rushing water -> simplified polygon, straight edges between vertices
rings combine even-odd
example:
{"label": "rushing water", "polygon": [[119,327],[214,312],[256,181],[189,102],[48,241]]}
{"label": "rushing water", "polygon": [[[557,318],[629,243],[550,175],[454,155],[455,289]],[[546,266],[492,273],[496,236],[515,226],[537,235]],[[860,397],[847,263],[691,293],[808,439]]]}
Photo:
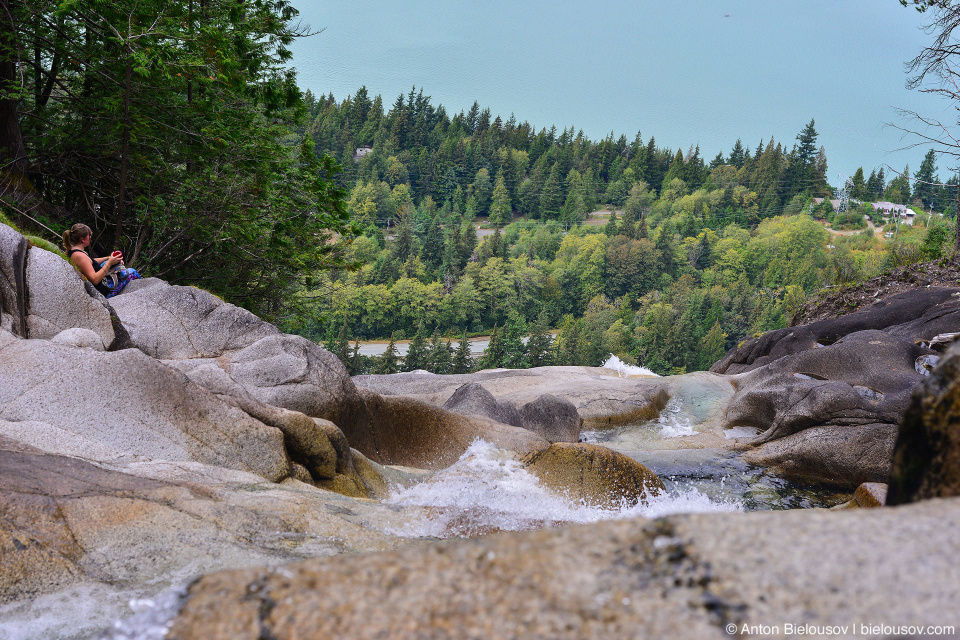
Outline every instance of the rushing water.
{"label": "rushing water", "polygon": [[[709,500],[736,504],[744,510],[762,510],[825,507],[834,506],[849,499],[849,495],[828,487],[787,480],[770,473],[766,469],[748,464],[734,451],[716,448],[684,448],[682,439],[697,434],[693,421],[685,412],[680,398],[672,398],[656,420],[611,429],[589,430],[581,433],[581,441],[598,444],[617,450],[637,460],[659,475],[670,495],[693,491]],[[758,430],[747,427],[737,427],[724,431],[728,438],[754,437]]]}
{"label": "rushing water", "polygon": [[456,463],[420,484],[394,492],[387,502],[399,506],[427,507],[426,517],[388,532],[397,535],[412,537],[470,537],[494,531],[526,530],[569,523],[582,523],[636,516],[656,517],[681,512],[740,511],[744,508],[736,499],[711,498],[697,489],[676,484],[667,493],[651,497],[635,505],[624,504],[613,510],[580,503],[542,487],[537,477],[527,471],[506,453],[485,440],[475,440]]}

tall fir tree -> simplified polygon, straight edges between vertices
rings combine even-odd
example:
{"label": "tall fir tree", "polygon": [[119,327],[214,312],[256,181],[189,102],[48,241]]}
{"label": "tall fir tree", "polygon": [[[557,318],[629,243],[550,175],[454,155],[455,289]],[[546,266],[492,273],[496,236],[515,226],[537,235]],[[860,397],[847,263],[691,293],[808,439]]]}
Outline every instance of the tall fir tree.
{"label": "tall fir tree", "polygon": [[529,361],[527,347],[524,343],[523,338],[527,331],[526,321],[515,309],[510,313],[508,321],[504,326],[502,333],[501,341],[503,352],[503,367],[517,369],[529,368]]}
{"label": "tall fir tree", "polygon": [[404,358],[403,371],[407,372],[419,370],[425,370],[430,365],[429,360],[429,349],[424,325],[422,321],[418,324],[418,329],[413,339],[408,347],[407,353]]}
{"label": "tall fir tree", "polygon": [[484,351],[477,365],[479,370],[502,368],[504,365],[504,347],[502,342],[500,329],[495,325],[489,338],[488,346]]}
{"label": "tall fir tree", "polygon": [[474,364],[472,360],[470,343],[465,330],[454,354],[451,366],[451,373],[456,374],[463,374],[470,373],[473,369]]}
{"label": "tall fir tree", "polygon": [[384,353],[376,359],[373,372],[376,374],[394,374],[399,372],[400,368],[400,357],[396,345],[394,335],[391,338]]}
{"label": "tall fir tree", "polygon": [[529,337],[527,343],[527,353],[530,367],[548,366],[551,362],[551,351],[553,339],[548,330],[547,318],[545,314],[541,314],[531,328]]}
{"label": "tall fir tree", "polygon": [[510,197],[502,171],[498,173],[493,191],[490,208],[489,217],[490,222],[498,227],[508,224],[512,218],[512,210]]}

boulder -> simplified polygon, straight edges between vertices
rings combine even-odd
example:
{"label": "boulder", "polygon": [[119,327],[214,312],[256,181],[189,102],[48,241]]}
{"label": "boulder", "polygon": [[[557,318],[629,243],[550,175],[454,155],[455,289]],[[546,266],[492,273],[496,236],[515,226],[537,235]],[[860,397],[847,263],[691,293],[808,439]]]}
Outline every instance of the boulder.
{"label": "boulder", "polygon": [[537,477],[543,485],[562,493],[577,503],[591,506],[616,509],[635,505],[650,495],[657,495],[666,489],[658,476],[638,462],[621,453],[598,445],[578,443],[556,443],[547,448],[524,456],[521,460],[525,469]]}
{"label": "boulder", "polygon": [[549,394],[543,394],[536,399],[521,406],[519,412],[523,427],[541,436],[551,442],[567,442],[574,443],[578,442],[583,421],[572,402]]}
{"label": "boulder", "polygon": [[888,485],[884,483],[880,483],[870,482],[859,485],[854,494],[854,500],[860,508],[873,508],[885,506],[888,489]]}
{"label": "boulder", "polygon": [[797,635],[882,636],[879,625],[949,625],[945,612],[957,610],[955,540],[960,521],[960,502],[942,500],[895,509],[862,509],[837,512],[807,510],[669,516],[653,521],[633,519],[489,536],[478,539],[417,546],[395,551],[299,561],[277,569],[250,569],[210,574],[193,583],[167,634],[169,640],[256,640],[260,638],[565,638],[717,638]]}
{"label": "boulder", "polygon": [[793,476],[852,486],[868,481],[883,481],[888,474],[893,432],[909,402],[911,390],[923,378],[916,368],[917,357],[934,352],[884,331],[871,330],[852,333],[831,345],[792,354],[738,376],[734,381],[737,391],[726,408],[725,427],[748,426],[762,431],[750,444],[764,446],[748,455],[753,462],[773,465],[782,472]]}
{"label": "boulder", "polygon": [[888,505],[896,505],[932,498],[960,495],[960,406],[960,343],[954,343],[946,352],[932,372],[917,388],[899,430],[889,481]]}
{"label": "boulder", "polygon": [[882,330],[911,341],[927,340],[940,333],[960,330],[960,289],[944,287],[929,287],[909,290],[879,301],[871,306],[849,314],[822,320],[806,325],[767,332],[758,337],[750,339],[732,349],[719,361],[710,368],[711,372],[733,374],[750,371],[775,361],[779,358],[815,348],[819,345],[831,345],[846,335],[867,330]]}
{"label": "boulder", "polygon": [[129,333],[134,346],[152,357],[163,360],[199,358],[216,358],[228,351],[238,350],[250,345],[263,337],[280,335],[278,329],[248,311],[224,302],[213,294],[194,287],[174,286],[155,278],[145,278],[129,283],[122,294],[112,299],[112,305]]}
{"label": "boulder", "polygon": [[519,427],[523,426],[520,413],[513,405],[506,402],[498,402],[491,393],[478,383],[470,382],[458,388],[442,406],[445,410],[464,415],[475,415],[485,417],[500,423]]}
{"label": "boulder", "polygon": [[613,370],[591,367],[565,366],[513,370],[507,369],[485,370],[471,374],[449,375],[398,374],[358,376],[352,379],[359,388],[374,391],[384,396],[399,395],[417,399],[441,407],[463,384],[480,383],[499,402],[508,402],[518,407],[533,401],[546,394],[571,402],[584,422],[584,426],[591,428],[629,424],[657,417],[669,399],[668,385],[656,379],[636,379],[620,378]]}
{"label": "boulder", "polygon": [[260,475],[192,462],[142,461],[107,469],[76,458],[51,455],[0,435],[0,593],[0,604],[4,605],[0,634],[4,637],[64,638],[96,636],[115,620],[128,616],[130,599],[153,598],[159,591],[188,583],[203,573],[225,569],[280,565],[294,559],[323,557],[346,552],[387,550],[413,542],[379,532],[378,527],[401,514],[368,500],[354,500],[292,480],[279,484],[267,483]]}
{"label": "boulder", "polygon": [[897,431],[896,424],[869,424],[840,427],[813,427],[764,444],[743,454],[743,459],[749,463],[766,467],[782,476],[802,480],[830,483],[849,488],[864,483],[885,482],[889,473]]}
{"label": "boulder", "polygon": [[99,301],[87,295],[83,281],[72,265],[56,254],[32,246],[27,255],[25,277],[26,287],[29,292],[27,307],[27,333],[29,338],[48,339],[67,329],[78,327],[88,329],[99,335],[102,342],[108,348],[114,344],[116,336],[109,310]]}
{"label": "boulder", "polygon": [[64,330],[52,337],[51,342],[58,344],[74,346],[80,348],[88,348],[100,351],[105,351],[106,347],[101,336],[95,332],[89,329],[76,327]]}
{"label": "boulder", "polygon": [[880,331],[862,331],[849,335],[832,345],[787,356],[738,377],[734,382],[737,391],[726,409],[727,426],[753,426],[763,430],[756,442],[765,442],[786,436],[812,426],[834,425],[839,426],[880,423],[896,424],[909,402],[911,390],[923,377],[916,369],[916,358],[932,352],[905,340]]}
{"label": "boulder", "polygon": [[10,331],[20,337],[27,337],[27,302],[25,277],[26,267],[26,258],[30,245],[23,236],[7,225],[0,223],[0,328]]}
{"label": "boulder", "polygon": [[366,424],[365,407],[344,367],[337,358],[318,345],[298,336],[282,334],[273,326],[245,310],[224,302],[212,294],[193,287],[172,286],[152,277],[131,282],[122,294],[113,299],[113,305],[124,326],[128,329],[133,345],[148,354],[183,370],[212,364],[221,368],[255,398],[264,403],[332,421],[348,433],[353,428],[364,428]]}
{"label": "boulder", "polygon": [[[283,445],[283,433],[266,425],[201,388],[179,372],[134,349],[106,353],[38,340],[16,340],[0,343],[0,418],[7,426],[34,422],[45,423],[60,432],[70,432],[74,445],[86,443],[85,459],[115,462],[118,452],[128,460],[150,459],[155,460],[193,461],[251,472],[276,482],[289,474],[289,460]],[[60,438],[23,430],[18,440],[57,452]]]}
{"label": "boulder", "polygon": [[369,414],[369,425],[366,430],[347,435],[351,445],[379,464],[398,465],[427,469],[439,469],[449,466],[461,456],[475,439],[481,438],[503,449],[522,454],[546,448],[550,442],[523,428],[503,424],[478,416],[463,416],[411,398],[395,396],[384,396],[368,391],[361,391]]}

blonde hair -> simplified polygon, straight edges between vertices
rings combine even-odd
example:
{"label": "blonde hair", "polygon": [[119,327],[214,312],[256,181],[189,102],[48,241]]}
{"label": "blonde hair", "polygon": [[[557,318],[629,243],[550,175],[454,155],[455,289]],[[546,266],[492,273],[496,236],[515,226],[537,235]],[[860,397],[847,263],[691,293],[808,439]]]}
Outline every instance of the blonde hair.
{"label": "blonde hair", "polygon": [[69,251],[73,245],[79,244],[83,239],[92,234],[92,231],[90,227],[82,223],[76,223],[72,225],[68,231],[63,232],[62,239],[65,251]]}

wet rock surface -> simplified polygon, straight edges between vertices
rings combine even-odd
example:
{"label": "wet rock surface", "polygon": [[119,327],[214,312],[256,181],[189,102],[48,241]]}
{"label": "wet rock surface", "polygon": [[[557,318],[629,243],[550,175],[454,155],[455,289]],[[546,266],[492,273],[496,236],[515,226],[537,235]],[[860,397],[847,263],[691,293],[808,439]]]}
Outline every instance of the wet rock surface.
{"label": "wet rock surface", "polygon": [[623,505],[632,506],[648,497],[664,492],[664,485],[657,475],[641,464],[623,454],[604,447],[588,444],[556,443],[546,449],[526,455],[521,460],[526,470],[537,476],[542,484],[566,495],[577,503],[608,508],[613,508]]}

